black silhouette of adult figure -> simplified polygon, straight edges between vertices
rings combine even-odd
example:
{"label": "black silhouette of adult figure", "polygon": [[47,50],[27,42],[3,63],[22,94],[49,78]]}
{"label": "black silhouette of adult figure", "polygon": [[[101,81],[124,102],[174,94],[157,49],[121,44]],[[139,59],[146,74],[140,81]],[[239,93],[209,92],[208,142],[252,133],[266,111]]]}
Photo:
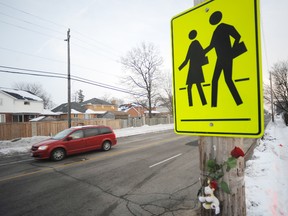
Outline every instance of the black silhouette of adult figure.
{"label": "black silhouette of adult figure", "polygon": [[188,74],[186,82],[187,88],[189,106],[193,106],[192,93],[192,84],[196,84],[201,99],[202,105],[206,105],[207,103],[203,90],[201,83],[205,82],[204,76],[203,73],[202,66],[208,63],[208,59],[209,58],[205,57],[205,53],[204,50],[198,40],[193,40],[194,39],[195,39],[197,35],[197,31],[196,30],[192,30],[189,34],[189,38],[194,41],[192,41],[190,45],[185,59],[183,63],[179,66],[179,70],[183,70],[181,69],[186,66],[189,61],[189,67]]}
{"label": "black silhouette of adult figure", "polygon": [[[219,23],[222,19],[222,13],[219,11],[215,11],[210,17],[210,24],[215,25],[219,24],[214,31],[211,41],[210,45],[205,49],[205,52],[209,52],[211,49],[215,48],[217,59],[212,80],[212,100],[211,107],[217,107],[218,87],[218,81],[222,71],[224,72],[225,81],[237,105],[243,104],[243,102],[232,79],[233,63],[233,59],[235,58],[244,52],[247,51],[245,46],[243,42],[239,43],[241,36],[236,29],[232,26],[224,23]],[[231,46],[230,37],[234,38],[233,46]]]}

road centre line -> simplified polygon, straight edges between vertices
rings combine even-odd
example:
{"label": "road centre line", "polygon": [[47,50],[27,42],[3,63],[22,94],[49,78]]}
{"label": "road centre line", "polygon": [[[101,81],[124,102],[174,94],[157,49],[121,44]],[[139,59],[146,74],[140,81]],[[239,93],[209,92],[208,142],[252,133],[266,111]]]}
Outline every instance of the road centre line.
{"label": "road centre line", "polygon": [[155,166],[159,165],[168,161],[177,157],[181,156],[183,154],[181,153],[179,154],[178,154],[167,159],[161,161],[157,163],[150,166],[148,167],[151,168]]}
{"label": "road centre line", "polygon": [[22,160],[10,162],[5,163],[1,164],[0,165],[1,166],[5,166],[19,163],[30,161],[34,161],[34,159],[25,159],[27,160]]}

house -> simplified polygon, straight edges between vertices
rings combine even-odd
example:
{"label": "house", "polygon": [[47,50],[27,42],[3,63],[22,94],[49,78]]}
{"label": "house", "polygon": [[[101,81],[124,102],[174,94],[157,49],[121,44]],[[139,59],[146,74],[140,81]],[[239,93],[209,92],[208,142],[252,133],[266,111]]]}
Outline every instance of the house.
{"label": "house", "polygon": [[43,100],[39,97],[32,93],[27,91],[0,87],[0,123],[21,122],[26,122],[33,118],[37,117],[43,112],[44,108],[44,104]]}
{"label": "house", "polygon": [[92,98],[92,99],[82,102],[81,105],[87,109],[93,110],[96,111],[117,111],[118,109],[117,105],[113,104],[107,102],[96,98]]}
{"label": "house", "polygon": [[[70,103],[71,115],[71,119],[85,119],[85,113],[87,109],[85,107],[81,106],[81,104],[76,102],[72,102]],[[64,103],[51,110],[52,112],[57,113],[59,114],[59,118],[62,120],[67,120],[68,118],[68,103]]]}
{"label": "house", "polygon": [[100,99],[94,98],[91,99],[83,102],[80,104],[89,110],[92,110],[95,114],[97,118],[101,118],[118,119],[126,119],[128,118],[128,114],[124,112],[118,111],[118,108],[116,104],[107,102]]}
{"label": "house", "polygon": [[123,104],[119,106],[119,109],[122,111],[126,112],[129,116],[129,117],[136,118],[140,118],[144,116],[145,111],[146,111],[148,110],[141,105],[136,103],[131,103],[129,104]]}
{"label": "house", "polygon": [[44,109],[42,113],[41,113],[39,117],[34,118],[29,121],[31,122],[47,121],[55,121],[60,120],[60,113],[55,113],[50,110]]}
{"label": "house", "polygon": [[[126,117],[127,119],[128,117],[129,116],[125,113],[120,113],[117,109],[117,105],[112,104],[102,100],[95,98],[88,100],[81,103],[73,102],[71,102],[71,119],[79,120],[84,119],[106,118],[115,119],[121,118],[122,119]],[[68,118],[68,108],[67,103],[65,103],[51,110],[54,112],[60,114],[60,119],[63,120],[67,120]]]}
{"label": "house", "polygon": [[[122,111],[126,112],[129,116],[129,117],[136,118],[140,118],[144,116],[148,116],[149,114],[149,110],[141,105],[137,103],[132,103],[128,104],[123,104],[119,106],[119,109]],[[154,116],[158,116],[162,113],[156,110],[155,109],[157,108],[152,108],[151,113],[154,118]]]}

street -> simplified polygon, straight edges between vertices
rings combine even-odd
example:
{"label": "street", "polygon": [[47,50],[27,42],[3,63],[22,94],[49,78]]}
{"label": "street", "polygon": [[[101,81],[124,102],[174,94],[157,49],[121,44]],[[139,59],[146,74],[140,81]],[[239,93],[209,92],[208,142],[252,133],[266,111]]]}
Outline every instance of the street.
{"label": "street", "polygon": [[0,215],[113,215],[117,216],[142,215],[196,215],[197,201],[196,195],[200,185],[199,180],[199,170],[198,137],[191,137],[175,135],[173,130],[163,132],[146,134],[118,139],[118,144],[108,152],[96,151],[69,157],[60,162],[52,162],[48,160],[41,161],[33,160],[27,155],[22,156],[19,161],[9,158],[0,161]]}

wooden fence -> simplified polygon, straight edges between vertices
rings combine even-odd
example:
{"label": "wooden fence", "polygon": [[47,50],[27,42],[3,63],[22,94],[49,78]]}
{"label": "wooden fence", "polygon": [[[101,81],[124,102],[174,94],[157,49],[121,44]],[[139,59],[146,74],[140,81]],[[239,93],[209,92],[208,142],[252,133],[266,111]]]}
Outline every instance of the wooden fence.
{"label": "wooden fence", "polygon": [[[45,122],[34,122],[12,123],[0,123],[0,140],[9,140],[17,138],[25,137],[40,136],[49,136],[54,135],[59,132],[69,127],[67,121],[49,121]],[[126,120],[120,119],[112,120],[114,119],[101,119],[72,121],[72,126],[85,125],[104,125],[109,126],[114,129],[119,129],[129,127],[138,127],[146,124],[148,125],[165,124],[169,124],[173,122],[171,115],[166,117],[158,118],[130,118]]]}

